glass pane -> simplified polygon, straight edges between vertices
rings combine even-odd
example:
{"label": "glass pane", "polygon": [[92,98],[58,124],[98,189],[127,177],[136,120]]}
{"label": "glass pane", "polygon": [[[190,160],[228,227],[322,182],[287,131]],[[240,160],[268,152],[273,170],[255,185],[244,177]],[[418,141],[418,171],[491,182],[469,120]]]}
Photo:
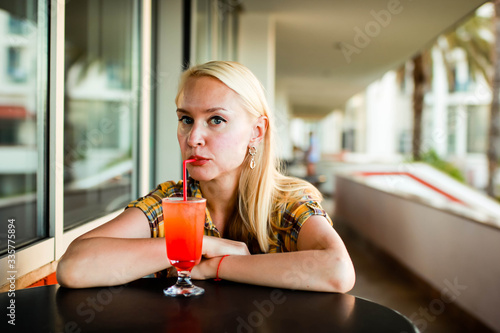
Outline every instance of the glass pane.
{"label": "glass pane", "polygon": [[204,0],[197,0],[196,14],[195,18],[196,30],[196,56],[195,63],[203,63],[211,59],[212,49],[211,51],[212,38],[211,34],[212,30],[211,25],[211,12],[210,1]]}
{"label": "glass pane", "polygon": [[447,150],[448,154],[453,155],[456,153],[456,141],[457,119],[456,121],[457,116],[457,112],[456,107],[452,106],[450,106],[449,108],[448,106],[447,121]]}
{"label": "glass pane", "polygon": [[468,106],[467,109],[468,114],[467,121],[467,151],[470,153],[485,153],[486,149],[487,143],[489,108],[488,106]]}
{"label": "glass pane", "polygon": [[228,3],[227,1],[219,0],[218,2],[218,6],[217,19],[215,23],[217,25],[218,39],[218,58],[222,60],[227,60],[228,58],[227,52],[228,46],[228,35],[229,31],[228,26],[228,18],[229,14],[232,9],[231,8],[232,4]]}
{"label": "glass pane", "polygon": [[64,142],[65,162],[64,225],[66,229],[124,207],[135,196],[134,191],[135,165],[133,157],[133,144],[136,135],[139,88],[139,78],[138,3],[133,0],[79,0],[66,3],[65,116]]}
{"label": "glass pane", "polygon": [[[0,223],[0,253],[5,253],[7,249],[8,224],[12,221],[15,227],[15,239],[10,237],[17,250],[21,246],[47,236],[46,220],[42,218],[43,202],[37,199],[44,189],[37,184],[44,184],[43,143],[46,110],[45,106],[47,82],[46,68],[48,59],[46,50],[48,34],[45,13],[39,13],[38,1],[34,0],[0,1],[0,84],[0,215],[2,219]],[[40,9],[46,6],[41,3]]]}
{"label": "glass pane", "polygon": [[239,12],[240,8],[235,6],[235,10],[234,10],[231,15],[230,26],[229,28],[231,29],[230,36],[230,48],[229,50],[230,54],[229,59],[234,60],[238,59],[237,58],[238,34],[239,16]]}

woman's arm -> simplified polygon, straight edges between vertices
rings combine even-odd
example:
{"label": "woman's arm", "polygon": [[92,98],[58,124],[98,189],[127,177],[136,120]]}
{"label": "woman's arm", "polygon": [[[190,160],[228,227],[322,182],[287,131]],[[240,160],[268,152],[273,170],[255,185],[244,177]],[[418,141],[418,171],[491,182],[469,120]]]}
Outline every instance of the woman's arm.
{"label": "woman's arm", "polygon": [[[163,270],[171,266],[167,258],[165,238],[151,238],[148,220],[142,211],[137,208],[129,208],[114,219],[99,227],[79,237],[72,242],[58,264],[57,273],[58,282],[63,286],[71,288],[80,288],[117,285],[129,282],[150,274]],[[215,237],[204,236],[203,253],[212,257],[221,256],[226,254],[237,255],[249,254],[245,243],[228,240],[215,241]]]}
{"label": "woman's arm", "polygon": [[164,238],[151,238],[148,220],[141,210],[134,208],[129,208],[114,219],[99,227],[79,237],[72,242],[58,264],[57,273],[58,282],[63,286],[73,288],[78,288],[116,285],[126,283],[149,274],[162,270],[170,266],[167,258]]}
{"label": "woman's arm", "polygon": [[[232,256],[226,257],[219,267],[219,278],[238,282],[283,288],[333,292],[348,292],[354,286],[355,278],[354,267],[342,240],[324,217],[315,215],[308,218],[302,227],[298,237],[298,251],[294,252],[245,256]],[[215,277],[220,257],[215,257],[204,261],[193,269],[193,278],[211,278]]]}

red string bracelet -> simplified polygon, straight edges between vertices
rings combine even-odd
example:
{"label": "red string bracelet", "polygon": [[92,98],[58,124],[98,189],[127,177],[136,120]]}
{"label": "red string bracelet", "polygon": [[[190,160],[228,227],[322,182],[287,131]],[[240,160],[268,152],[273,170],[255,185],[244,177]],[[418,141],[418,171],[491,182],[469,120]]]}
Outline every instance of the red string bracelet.
{"label": "red string bracelet", "polygon": [[230,256],[228,255],[224,255],[220,260],[218,264],[216,275],[215,281],[220,281],[223,280],[219,278],[219,270],[222,262],[225,257]]}

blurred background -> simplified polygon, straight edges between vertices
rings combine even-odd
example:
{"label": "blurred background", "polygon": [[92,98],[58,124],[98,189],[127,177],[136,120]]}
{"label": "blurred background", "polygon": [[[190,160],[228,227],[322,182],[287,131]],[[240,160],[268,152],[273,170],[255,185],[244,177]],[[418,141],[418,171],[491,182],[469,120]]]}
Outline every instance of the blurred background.
{"label": "blurred background", "polygon": [[[119,214],[128,202],[147,193],[162,181],[181,178],[181,159],[176,138],[175,94],[179,74],[190,65],[211,60],[235,60],[247,65],[261,80],[276,118],[280,157],[286,173],[309,180],[324,193],[324,203],[354,260],[358,278],[352,293],[392,307],[409,317],[422,332],[500,331],[500,267],[497,256],[500,251],[500,181],[498,167],[500,148],[500,120],[499,116],[500,50],[500,3],[481,0],[391,0],[353,1],[327,0],[161,0],[0,0],[0,227],[0,263],[7,265],[7,223],[16,223],[17,288],[50,282],[58,261],[69,243],[76,237]],[[5,281],[6,269],[0,276]]]}

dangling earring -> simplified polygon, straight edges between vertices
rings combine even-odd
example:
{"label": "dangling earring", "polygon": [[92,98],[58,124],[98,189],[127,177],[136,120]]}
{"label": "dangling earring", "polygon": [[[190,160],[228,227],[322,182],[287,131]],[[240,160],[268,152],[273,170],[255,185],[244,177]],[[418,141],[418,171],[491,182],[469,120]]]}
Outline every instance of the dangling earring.
{"label": "dangling earring", "polygon": [[255,156],[257,152],[257,150],[255,146],[251,146],[250,148],[249,146],[249,155],[251,155],[250,167],[252,170],[254,169],[256,165],[255,160]]}

